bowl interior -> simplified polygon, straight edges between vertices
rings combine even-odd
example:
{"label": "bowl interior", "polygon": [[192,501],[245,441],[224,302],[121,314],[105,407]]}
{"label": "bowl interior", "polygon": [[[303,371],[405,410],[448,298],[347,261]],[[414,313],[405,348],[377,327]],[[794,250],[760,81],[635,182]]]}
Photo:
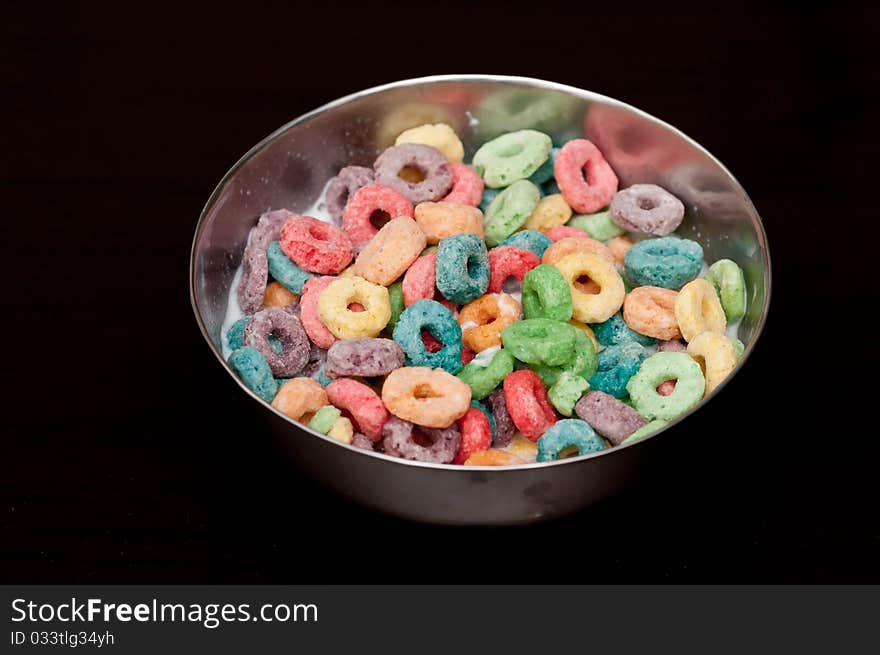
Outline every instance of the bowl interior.
{"label": "bowl interior", "polygon": [[281,208],[302,212],[317,200],[327,180],[349,164],[369,166],[402,130],[429,122],[448,122],[460,136],[466,148],[466,162],[480,144],[506,131],[529,128],[547,132],[558,145],[572,138],[585,137],[596,143],[619,177],[621,188],[636,183],[654,183],[667,188],[685,203],[686,215],[678,234],[700,241],[708,262],[730,257],[744,269],[749,306],[738,333],[748,350],[762,327],[769,295],[769,259],[764,232],[754,206],[731,174],[704,149],[673,128],[632,107],[601,95],[538,80],[487,76],[450,76],[409,80],[362,92],[326,105],[282,127],[251,150],[225,176],[206,205],[194,239],[191,270],[193,302],[200,324],[218,357],[229,286],[240,261],[249,230],[264,211]]}

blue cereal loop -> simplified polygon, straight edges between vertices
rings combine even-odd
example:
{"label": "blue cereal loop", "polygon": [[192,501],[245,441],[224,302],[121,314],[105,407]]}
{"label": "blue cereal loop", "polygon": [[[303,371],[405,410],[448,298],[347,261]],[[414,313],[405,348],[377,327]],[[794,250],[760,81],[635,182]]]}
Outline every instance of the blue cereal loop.
{"label": "blue cereal loop", "polygon": [[[400,345],[404,352],[406,366],[424,366],[432,368],[442,368],[453,375],[461,371],[462,337],[461,329],[454,316],[448,308],[433,300],[423,299],[414,303],[402,312],[393,331],[393,339]],[[421,336],[423,328],[427,330],[438,340],[444,344],[443,348],[433,354],[427,351]]]}
{"label": "blue cereal loop", "polygon": [[301,296],[305,282],[316,276],[302,269],[287,257],[281,248],[279,242],[275,241],[270,244],[267,250],[268,271],[272,277],[290,291]]}
{"label": "blue cereal loop", "polygon": [[272,375],[270,367],[261,353],[255,348],[247,346],[235,350],[230,356],[228,360],[229,365],[246,386],[266,402],[271,402],[277,393],[278,385]]}
{"label": "blue cereal loop", "polygon": [[511,246],[530,251],[540,258],[541,258],[546,250],[553,242],[551,239],[541,232],[534,230],[523,230],[515,233],[500,243],[500,246]]}
{"label": "blue cereal loop", "polygon": [[632,376],[636,373],[648,354],[644,347],[634,341],[630,341],[604,348],[598,355],[598,369],[588,380],[591,389],[605,392],[619,399],[627,396],[627,384]]}
{"label": "blue cereal loop", "polygon": [[438,245],[436,264],[436,286],[445,298],[456,304],[464,304],[486,293],[489,284],[490,274],[488,255],[485,242],[474,233],[463,233],[441,239]]}
{"label": "blue cereal loop", "polygon": [[610,346],[615,345],[629,341],[634,341],[644,346],[651,346],[656,343],[656,339],[636,332],[629,328],[620,312],[618,312],[606,321],[592,326],[593,331],[597,341],[604,346]]}
{"label": "blue cereal loop", "polygon": [[570,447],[575,446],[581,456],[601,451],[606,448],[604,441],[596,433],[590,425],[580,419],[564,419],[558,421],[541,436],[537,443],[537,462],[544,462],[555,461],[561,452]]}
{"label": "blue cereal loop", "polygon": [[634,286],[655,286],[670,289],[677,289],[698,276],[703,262],[703,250],[699,243],[691,240],[670,236],[654,239],[648,239],[637,242],[625,253],[624,262],[626,276]]}

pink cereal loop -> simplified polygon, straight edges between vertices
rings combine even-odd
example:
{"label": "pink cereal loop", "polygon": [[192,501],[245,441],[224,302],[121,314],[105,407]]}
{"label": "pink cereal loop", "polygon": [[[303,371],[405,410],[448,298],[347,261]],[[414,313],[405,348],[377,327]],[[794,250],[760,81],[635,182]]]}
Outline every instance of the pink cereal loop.
{"label": "pink cereal loop", "polygon": [[436,260],[437,256],[436,251],[420,256],[409,268],[405,274],[402,284],[402,290],[405,306],[407,307],[422,299],[433,299],[435,295],[436,267]]}
{"label": "pink cereal loop", "polygon": [[303,287],[303,292],[300,302],[300,320],[305,331],[310,340],[319,348],[328,349],[337,339],[320,320],[317,310],[318,300],[321,292],[332,282],[339,278],[332,276],[323,276],[309,279]]}
{"label": "pink cereal loop", "polygon": [[480,204],[484,188],[484,183],[481,177],[475,171],[465,164],[459,163],[453,163],[449,165],[453,178],[453,185],[451,191],[440,201],[445,202],[468,205],[476,207]]}
{"label": "pink cereal loop", "polygon": [[374,442],[380,440],[382,436],[382,429],[389,417],[389,413],[380,397],[367,385],[349,378],[342,378],[334,381],[327,386],[326,391],[330,403],[342,410],[346,410],[353,418],[359,430]]}
{"label": "pink cereal loop", "polygon": [[609,204],[618,188],[618,178],[598,148],[588,139],[575,139],[565,144],[558,153],[554,165],[554,176],[565,200],[577,213],[592,213],[596,212]]}
{"label": "pink cereal loop", "polygon": [[380,184],[371,184],[358,189],[348,201],[344,210],[342,222],[342,229],[348,236],[355,248],[370,240],[379,230],[369,222],[374,211],[384,211],[392,218],[403,216],[414,217],[414,208],[412,204],[405,196],[391,188]]}

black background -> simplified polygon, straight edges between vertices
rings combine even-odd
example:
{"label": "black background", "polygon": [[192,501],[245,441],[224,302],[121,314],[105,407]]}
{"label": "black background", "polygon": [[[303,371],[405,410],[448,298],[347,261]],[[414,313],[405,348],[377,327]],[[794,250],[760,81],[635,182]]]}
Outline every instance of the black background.
{"label": "black background", "polygon": [[[3,3],[0,181],[4,219],[4,328],[0,565],[6,582],[582,582],[880,582],[876,427],[872,385],[861,376],[876,366],[876,327],[864,313],[878,298],[869,254],[874,144],[873,114],[859,89],[877,81],[870,61],[873,14],[838,3],[614,8],[620,3],[419,3],[414,0],[356,5],[276,3]],[[355,90],[406,77],[449,72],[507,73],[548,78],[617,97],[674,124],[718,155],[747,189],[765,221],[774,262],[774,297],[768,326],[751,360],[718,398],[669,436],[667,456],[637,488],[569,518],[526,529],[436,528],[381,517],[335,496],[293,470],[260,430],[245,398],[220,370],[198,333],[188,302],[187,269],[191,237],[201,208],[222,174],[253,144],[299,114]]]}

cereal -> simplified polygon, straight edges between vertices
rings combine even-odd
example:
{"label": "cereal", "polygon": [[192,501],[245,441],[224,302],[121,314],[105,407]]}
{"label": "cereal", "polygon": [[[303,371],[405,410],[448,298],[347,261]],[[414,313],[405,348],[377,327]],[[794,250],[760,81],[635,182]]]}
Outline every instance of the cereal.
{"label": "cereal", "polygon": [[473,399],[480,400],[488,396],[503,382],[504,378],[512,372],[514,367],[514,357],[509,351],[502,349],[490,349],[483,352],[491,357],[476,358],[462,368],[456,376],[470,387]]}
{"label": "cereal", "polygon": [[634,245],[632,241],[626,237],[622,236],[616,236],[607,241],[606,246],[611,253],[614,259],[614,263],[619,266],[624,266],[625,255],[628,250]]}
{"label": "cereal", "polygon": [[320,433],[326,435],[335,424],[337,420],[341,418],[341,411],[337,408],[331,405],[325,405],[318,410],[307,424],[307,427]]}
{"label": "cereal", "polygon": [[605,245],[598,241],[585,236],[581,232],[581,235],[576,237],[565,237],[555,241],[544,253],[542,257],[542,263],[552,265],[559,261],[567,255],[580,252],[594,254],[611,264],[616,264],[615,260],[611,252]]}
{"label": "cereal", "polygon": [[646,425],[647,421],[634,409],[611,395],[600,391],[590,391],[579,400],[575,408],[577,415],[614,446],[619,445],[628,437],[636,431]]}
{"label": "cereal", "polygon": [[544,318],[532,318],[513,323],[502,331],[501,336],[504,347],[519,360],[532,365],[561,366],[571,360],[578,331],[568,324]]}
{"label": "cereal", "polygon": [[491,411],[480,402],[476,400],[472,399],[470,404],[472,408],[475,408],[482,412],[486,418],[489,424],[492,438],[494,441],[494,437],[496,429],[494,416],[492,415]]}
{"label": "cereal", "polygon": [[[331,438],[346,444],[353,444],[354,429],[352,422],[346,417],[340,416],[327,433],[327,436]],[[363,435],[360,435],[371,444],[373,443]]]}
{"label": "cereal", "polygon": [[306,282],[316,276],[311,273],[302,269],[287,257],[281,248],[279,242],[275,241],[270,244],[266,252],[267,265],[269,274],[290,291],[297,294],[302,294],[303,288]]}
{"label": "cereal", "polygon": [[515,432],[515,427],[506,407],[506,403],[503,389],[497,389],[490,394],[487,399],[487,403],[491,409],[495,426],[495,430],[493,438],[493,445],[500,448],[508,445],[511,441]]}
{"label": "cereal", "polygon": [[578,213],[588,213],[595,212],[609,204],[618,188],[618,178],[599,150],[591,141],[584,139],[576,139],[566,143],[560,150],[555,160],[554,169],[555,178],[566,201]]}
{"label": "cereal", "polygon": [[544,318],[559,321],[569,321],[572,316],[572,305],[571,292],[568,284],[557,268],[546,264],[542,264],[525,273],[522,283],[522,306],[525,319],[538,318]]}
{"label": "cereal", "polygon": [[588,379],[594,374],[598,366],[598,362],[595,347],[583,330],[574,329],[575,338],[573,348],[568,361],[561,365],[552,366],[537,364],[532,367],[546,385],[555,384],[563,373],[572,373]]}
{"label": "cereal", "polygon": [[[614,315],[622,306],[625,294],[623,280],[613,265],[595,255],[588,253],[571,253],[554,264],[559,269],[571,288],[574,318],[585,323],[600,323]],[[601,287],[599,293],[589,294],[578,288],[579,279],[586,276]]]}
{"label": "cereal", "polygon": [[660,419],[656,419],[649,422],[645,425],[634,432],[628,437],[624,439],[621,445],[625,445],[642,439],[656,432],[665,427],[668,421]]}
{"label": "cereal", "polygon": [[529,370],[519,370],[508,375],[504,380],[503,384],[506,407],[516,428],[525,436],[532,441],[537,441],[557,420],[553,407],[550,403],[544,386],[537,374]]}
{"label": "cereal", "polygon": [[325,368],[325,374],[331,378],[348,377],[375,377],[385,375],[404,365],[404,352],[396,342],[389,339],[371,338],[336,341],[328,350]]}
{"label": "cereal", "polygon": [[517,432],[514,435],[510,443],[506,448],[506,452],[516,456],[529,463],[533,463],[536,461],[538,449],[536,443]]}
{"label": "cereal", "polygon": [[386,331],[392,331],[405,307],[405,303],[402,288],[403,284],[402,281],[396,281],[388,287],[389,298],[391,309],[391,316],[386,327]]}
{"label": "cereal", "polygon": [[500,245],[501,247],[510,246],[530,251],[534,253],[537,257],[541,258],[544,253],[553,242],[550,238],[538,231],[532,230],[522,230],[515,233],[503,241]]}
{"label": "cereal", "polygon": [[420,300],[435,298],[436,268],[437,252],[432,252],[420,256],[410,267],[404,276],[402,284],[402,293],[405,306],[409,306]]}
{"label": "cereal", "polygon": [[617,398],[623,398],[627,393],[627,384],[631,378],[638,370],[649,354],[639,343],[631,341],[607,347],[598,354],[598,369],[588,380],[592,389],[603,391]]}
{"label": "cereal", "polygon": [[242,276],[237,292],[237,298],[241,309],[246,313],[253,313],[261,309],[268,278],[268,272],[267,249],[272,242],[279,239],[282,226],[293,214],[287,210],[282,209],[265,213],[259,219],[256,225],[251,231],[249,244],[245,249],[242,261]]}
{"label": "cereal", "polygon": [[511,276],[521,283],[527,272],[540,264],[540,259],[532,251],[510,246],[500,246],[491,249],[488,254],[488,259],[490,271],[490,276],[488,290],[491,294],[505,291],[504,284]]}
{"label": "cereal", "polygon": [[450,163],[461,163],[464,157],[464,146],[452,127],[444,123],[426,124],[408,129],[397,136],[394,145],[397,146],[408,143],[430,146],[441,152]]}
{"label": "cereal", "polygon": [[521,130],[504,134],[483,144],[474,155],[473,160],[474,169],[483,179],[489,188],[507,187],[520,180],[524,180],[534,173],[548,158],[552,145],[550,137],[534,130]]}
{"label": "cereal", "polygon": [[593,329],[589,325],[571,318],[569,324],[582,331],[586,335],[593,345],[595,350],[598,351],[600,346]]}
{"label": "cereal", "polygon": [[448,428],[470,409],[471,391],[469,386],[454,376],[440,369],[433,370],[426,367],[402,367],[391,372],[386,379],[382,389],[382,400],[389,411],[396,416],[421,426],[437,428]]}
{"label": "cereal", "polygon": [[689,341],[701,333],[707,331],[723,334],[726,327],[725,315],[719,299],[713,286],[704,279],[696,279],[685,285],[680,291],[675,301],[674,312],[684,341]]}
{"label": "cereal", "polygon": [[658,341],[657,344],[657,348],[658,352],[686,352],[688,346],[680,339],[672,339],[674,340]]}
{"label": "cereal", "polygon": [[[420,300],[403,311],[393,332],[393,338],[404,351],[406,366],[441,368],[454,375],[461,369],[462,335],[460,327],[451,311],[436,301],[430,300]],[[436,352],[428,352],[422,339],[422,330],[427,331],[444,346]]]}
{"label": "cereal", "polygon": [[740,359],[744,353],[745,347],[742,341],[734,337],[730,337],[730,340],[734,348],[737,358]]}
{"label": "cereal", "polygon": [[494,448],[473,452],[464,462],[464,466],[511,466],[525,464],[525,460],[522,459],[513,454]]}
{"label": "cereal", "polygon": [[[417,426],[411,422],[392,416],[386,423],[383,429],[383,448],[387,454],[409,460],[445,464],[452,463],[460,447],[461,435],[457,426],[453,425],[443,428],[433,428]],[[415,439],[416,433],[431,445],[421,445]]]}
{"label": "cereal", "polygon": [[415,208],[415,220],[427,238],[427,243],[438,244],[443,238],[465,233],[472,233],[483,239],[483,213],[475,207],[463,204],[456,204],[446,201],[442,202],[425,202],[418,204]]}
{"label": "cereal", "polygon": [[[281,308],[273,307],[256,312],[244,329],[244,345],[258,349],[268,364],[274,376],[291,377],[300,371],[308,361],[310,349],[308,338],[298,318]],[[270,335],[275,336],[283,343],[282,353],[276,353],[269,342]]]}
{"label": "cereal", "polygon": [[[553,179],[553,171],[555,160],[560,148],[554,146],[550,151],[549,155],[545,162],[529,176],[528,180],[539,186],[552,181],[555,182]],[[558,189],[557,191],[553,193],[558,193]]]}
{"label": "cereal", "polygon": [[544,231],[557,227],[562,226],[571,218],[572,213],[571,209],[565,201],[561,194],[553,194],[541,198],[533,211],[525,222],[524,227],[531,230]]}
{"label": "cereal", "polygon": [[497,190],[484,187],[479,204],[477,205],[479,209],[485,213],[492,202],[497,197],[500,192]]}
{"label": "cereal", "polygon": [[624,230],[614,223],[610,215],[610,210],[595,213],[574,215],[566,225],[575,228],[587,233],[588,236],[596,240],[604,242],[624,234]]}
{"label": "cereal", "polygon": [[627,251],[624,258],[626,275],[635,286],[655,286],[670,289],[676,289],[694,279],[700,272],[703,260],[703,250],[699,244],[691,240],[672,236],[640,241]]}
{"label": "cereal", "polygon": [[[635,408],[644,418],[649,420],[657,418],[670,420],[694,407],[702,399],[705,388],[705,380],[698,363],[686,354],[670,352],[660,352],[646,359],[639,370],[628,382],[627,389]],[[669,396],[662,396],[657,391],[657,386],[669,379],[676,379],[675,390]]]}
{"label": "cereal", "polygon": [[462,338],[465,345],[477,353],[494,346],[500,346],[501,342],[500,334],[503,329],[520,318],[520,305],[512,296],[502,293],[491,293],[480,297],[463,306],[459,313],[458,322],[462,329]]}
{"label": "cereal", "polygon": [[495,197],[484,211],[484,228],[486,245],[490,247],[497,246],[524,224],[537,205],[540,198],[540,192],[537,186],[526,180],[518,180],[502,191]]}
{"label": "cereal", "polygon": [[348,166],[341,169],[328,185],[325,203],[329,214],[336,225],[341,225],[345,208],[348,201],[360,188],[374,183],[374,174],[372,169],[360,166]]}
{"label": "cereal", "polygon": [[[385,287],[373,284],[358,276],[335,279],[319,293],[317,308],[319,318],[333,335],[341,339],[376,337],[388,323],[391,313],[388,291]],[[348,308],[353,303],[360,303],[364,311],[356,312]]]}
{"label": "cereal", "polygon": [[537,462],[545,462],[556,461],[565,451],[576,448],[579,456],[587,455],[604,450],[606,446],[603,441],[586,422],[576,419],[562,419],[550,428],[546,432],[537,442],[538,451],[537,456]]}
{"label": "cereal", "polygon": [[705,379],[705,395],[709,395],[735,368],[738,358],[733,344],[726,336],[709,331],[699,334],[690,341],[687,347],[687,354],[697,362],[703,371]]}
{"label": "cereal", "polygon": [[637,333],[666,341],[680,338],[681,334],[675,314],[674,308],[678,293],[674,290],[651,286],[642,286],[634,289],[625,297],[623,309],[623,318],[628,326]]}
{"label": "cereal", "polygon": [[291,292],[277,281],[273,281],[267,285],[264,294],[263,307],[282,307],[280,308],[292,307],[300,298],[300,296]]}
{"label": "cereal", "polygon": [[279,388],[276,396],[271,404],[276,409],[292,419],[301,422],[307,422],[324,406],[328,404],[328,395],[322,386],[310,378],[300,377],[288,380]]}
{"label": "cereal", "polygon": [[604,346],[610,346],[630,341],[634,341],[644,346],[650,346],[655,343],[655,339],[649,336],[634,331],[627,323],[624,316],[618,312],[604,322],[594,325],[593,328],[597,341]]}
{"label": "cereal", "polygon": [[492,442],[491,426],[487,417],[480,409],[471,406],[462,418],[457,421],[461,437],[459,446],[452,463],[457,464],[462,464],[475,452],[488,449]]}
{"label": "cereal", "polygon": [[329,384],[325,390],[330,403],[342,410],[346,410],[357,425],[358,430],[375,442],[382,437],[382,429],[389,417],[389,413],[380,397],[366,384],[347,378],[340,378]]}
{"label": "cereal", "polygon": [[268,364],[260,351],[255,348],[246,346],[235,350],[229,357],[228,362],[230,367],[247,387],[266,402],[271,402],[276,395],[277,385]]}
{"label": "cereal", "polygon": [[580,238],[584,237],[584,232],[571,226],[564,225],[551,228],[544,233],[554,242],[567,238]]}
{"label": "cereal", "polygon": [[557,379],[548,390],[548,397],[551,403],[561,415],[570,417],[577,402],[589,388],[589,383],[582,377],[566,370],[559,375]]}
{"label": "cereal", "polygon": [[711,283],[716,290],[728,322],[734,322],[742,318],[745,312],[745,284],[742,270],[734,261],[727,259],[717,261],[710,266],[704,278]]}
{"label": "cereal", "polygon": [[[374,163],[375,178],[378,183],[396,190],[414,205],[422,202],[438,200],[447,194],[452,186],[452,175],[447,158],[439,150],[430,146],[411,143],[405,143],[386,149]],[[398,175],[404,167],[416,169],[424,175],[424,179],[417,182],[407,182]]]}
{"label": "cereal", "polygon": [[353,274],[361,277],[374,284],[388,286],[405,273],[410,265],[416,260],[426,244],[426,236],[413,219],[403,216],[392,219],[382,227],[362,249],[358,255],[354,265]]}
{"label": "cereal", "polygon": [[663,188],[653,184],[636,184],[617,192],[611,202],[610,208],[611,216],[615,223],[625,230],[638,234],[654,236],[665,236],[673,232],[682,222],[685,208],[681,201]]}
{"label": "cereal", "polygon": [[300,320],[305,331],[312,343],[321,348],[326,350],[336,341],[336,337],[327,328],[318,316],[318,302],[320,294],[329,284],[338,278],[331,276],[323,276],[311,279],[304,284],[300,305]]}
{"label": "cereal", "polygon": [[482,178],[470,167],[460,163],[451,163],[450,168],[453,180],[451,191],[440,200],[444,202],[467,205],[484,209],[481,205],[483,199],[484,185]]}
{"label": "cereal", "polygon": [[363,434],[355,431],[351,440],[351,445],[358,448],[370,451],[375,451],[375,443],[370,438]]}
{"label": "cereal", "polygon": [[390,219],[402,216],[414,217],[414,206],[404,195],[390,187],[380,184],[371,184],[358,189],[349,200],[345,207],[342,222],[342,228],[356,249],[371,239],[378,232],[378,228],[371,223],[371,219],[376,212],[385,212]]}
{"label": "cereal", "polygon": [[445,298],[457,304],[467,303],[487,292],[490,279],[489,261],[485,243],[477,234],[464,233],[445,238],[439,241],[436,264],[436,286]]}
{"label": "cereal", "polygon": [[337,274],[351,262],[353,255],[352,243],[346,233],[339,228],[327,223],[308,216],[297,216],[287,221],[281,231],[280,244],[282,250],[289,259],[306,271],[322,274]]}

